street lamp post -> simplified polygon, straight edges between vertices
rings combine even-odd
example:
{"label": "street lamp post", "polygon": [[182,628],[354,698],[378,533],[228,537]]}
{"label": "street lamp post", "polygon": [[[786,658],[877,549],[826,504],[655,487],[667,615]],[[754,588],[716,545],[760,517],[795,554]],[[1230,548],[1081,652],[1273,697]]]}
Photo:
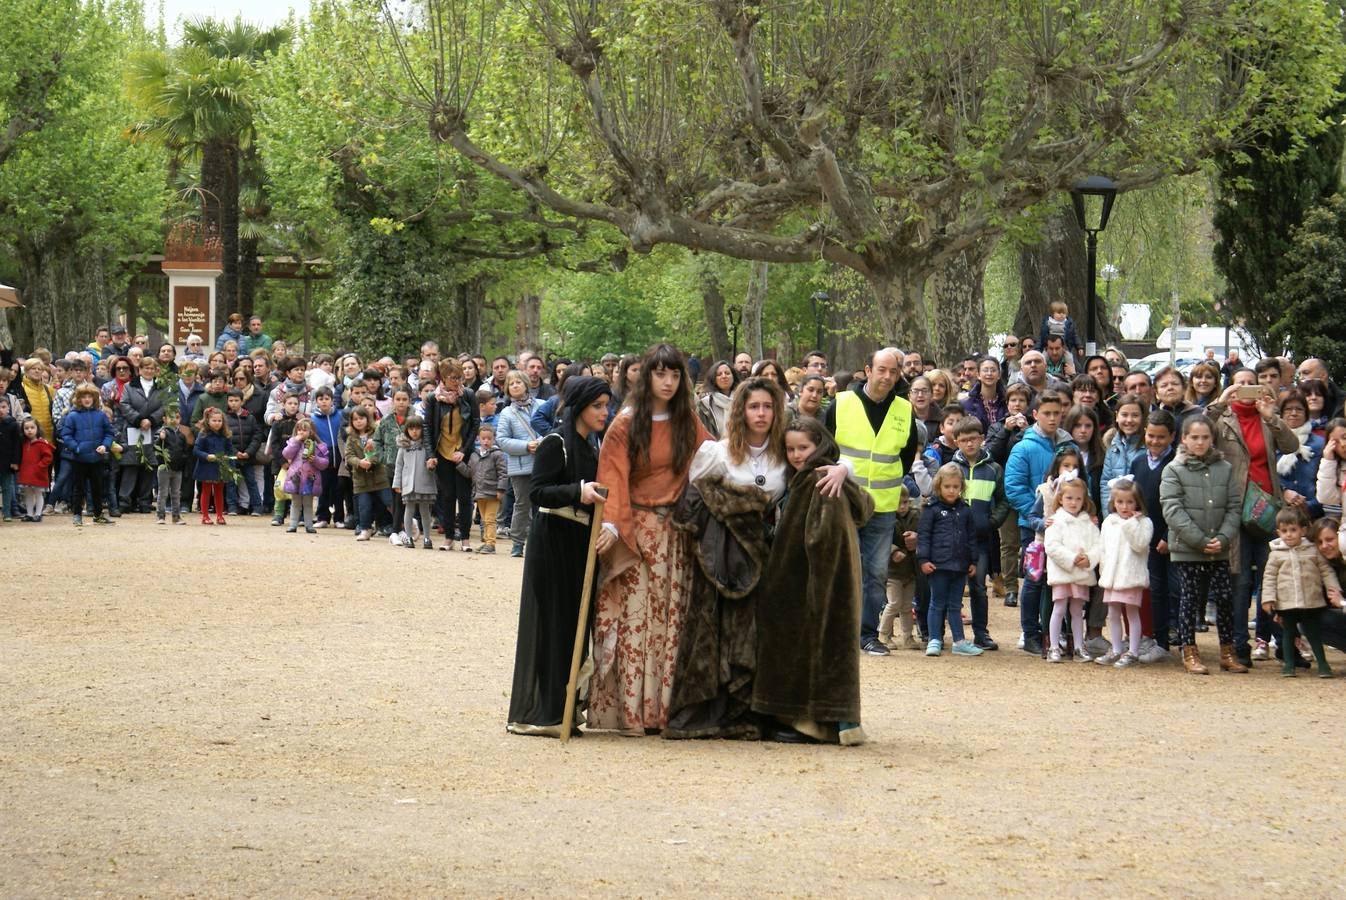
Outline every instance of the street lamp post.
{"label": "street lamp post", "polygon": [[1087,233],[1088,279],[1086,298],[1086,355],[1093,355],[1097,353],[1096,332],[1097,235],[1106,228],[1117,192],[1116,183],[1104,176],[1091,176],[1074,185],[1071,192],[1074,209],[1079,225]]}
{"label": "street lamp post", "polygon": [[738,303],[734,303],[727,306],[725,311],[731,330],[732,349],[731,360],[738,355],[738,338],[742,317],[742,308]]}
{"label": "street lamp post", "polygon": [[815,291],[811,296],[810,300],[815,327],[815,339],[814,350],[823,351],[823,335],[820,311],[831,298],[827,291]]}

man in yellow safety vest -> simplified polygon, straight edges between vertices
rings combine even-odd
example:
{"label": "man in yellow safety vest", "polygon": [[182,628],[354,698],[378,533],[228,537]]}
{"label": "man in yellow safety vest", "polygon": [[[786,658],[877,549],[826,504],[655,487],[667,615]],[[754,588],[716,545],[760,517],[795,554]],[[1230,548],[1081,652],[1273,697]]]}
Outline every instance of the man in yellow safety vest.
{"label": "man in yellow safety vest", "polygon": [[[823,425],[833,434],[857,482],[868,491],[874,501],[875,514],[859,531],[863,589],[860,642],[863,652],[875,656],[888,655],[888,650],[878,638],[878,623],[886,598],[885,587],[889,557],[894,535],[895,514],[902,496],[904,475],[909,472],[920,443],[911,405],[897,390],[901,377],[902,352],[894,347],[876,351],[865,369],[866,381],[850,390],[840,392],[823,413]],[[833,490],[829,479],[819,479],[820,491]]]}

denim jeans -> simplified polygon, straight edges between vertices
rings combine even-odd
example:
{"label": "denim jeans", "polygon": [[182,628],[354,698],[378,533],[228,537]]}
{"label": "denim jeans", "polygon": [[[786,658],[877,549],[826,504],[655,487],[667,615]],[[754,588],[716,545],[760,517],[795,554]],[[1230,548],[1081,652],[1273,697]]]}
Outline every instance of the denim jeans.
{"label": "denim jeans", "polygon": [[879,620],[886,602],[886,586],[888,563],[893,541],[896,512],[876,512],[858,532],[863,591],[862,596],[860,640],[862,645],[877,638]]}
{"label": "denim jeans", "polygon": [[358,493],[354,495],[356,503],[358,517],[357,528],[362,531],[371,529],[376,520],[386,523],[388,519],[388,509],[392,504],[392,494],[391,489],[385,488],[380,490]]}
{"label": "denim jeans", "polygon": [[16,473],[10,470],[0,472],[0,500],[3,504],[2,510],[4,518],[9,518],[13,515],[12,508],[17,499],[17,488]]}
{"label": "denim jeans", "polygon": [[[1268,542],[1252,534],[1246,529],[1241,529],[1239,540],[1240,558],[1237,562],[1233,592],[1233,638],[1235,649],[1240,650],[1247,647],[1249,642],[1248,624],[1253,595],[1260,592],[1262,574],[1266,566],[1269,550]],[[1259,608],[1257,623],[1258,636],[1268,640],[1272,635],[1271,620]]]}
{"label": "denim jeans", "polygon": [[[1026,573],[1021,573],[1020,584],[1019,606],[1021,625],[1025,640],[1040,639],[1042,635],[1041,619],[1042,613],[1041,606],[1044,583],[1030,579]],[[1020,526],[1020,548],[1021,560],[1023,551],[1035,538],[1034,529]]]}
{"label": "denim jeans", "polygon": [[262,509],[262,497],[253,466],[245,463],[238,463],[237,468],[242,479],[242,485],[236,485],[231,481],[226,483],[226,506],[230,509],[245,508],[252,512],[260,513]]}
{"label": "denim jeans", "polygon": [[943,639],[944,624],[947,619],[953,642],[959,642],[965,638],[961,614],[961,602],[963,590],[967,580],[965,572],[938,570],[927,576],[930,586],[930,600],[927,626],[930,639]]}

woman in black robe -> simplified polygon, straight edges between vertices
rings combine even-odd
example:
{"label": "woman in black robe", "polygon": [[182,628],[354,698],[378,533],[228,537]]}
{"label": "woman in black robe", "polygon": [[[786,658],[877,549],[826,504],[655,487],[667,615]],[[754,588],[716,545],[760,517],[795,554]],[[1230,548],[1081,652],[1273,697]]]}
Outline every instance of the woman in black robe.
{"label": "woman in black robe", "polygon": [[584,578],[598,464],[598,437],[606,423],[611,387],[599,378],[580,376],[568,379],[564,389],[565,409],[561,426],[538,443],[529,493],[536,514],[529,534],[524,568],[518,638],[507,728],[511,733],[559,737]]}

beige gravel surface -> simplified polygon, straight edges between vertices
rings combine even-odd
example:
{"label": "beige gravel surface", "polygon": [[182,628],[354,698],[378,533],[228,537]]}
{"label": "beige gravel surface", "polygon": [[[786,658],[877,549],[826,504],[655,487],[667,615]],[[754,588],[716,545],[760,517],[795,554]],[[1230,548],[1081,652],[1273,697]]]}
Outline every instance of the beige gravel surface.
{"label": "beige gravel surface", "polygon": [[234,520],[225,528],[155,526],[151,517],[126,517],[114,528],[72,528],[64,518],[0,526],[0,556],[9,564],[0,609],[0,891],[4,896],[181,895],[915,895],[919,894],[1345,896],[1346,680],[1282,679],[1272,664],[1244,676],[1187,677],[1176,663],[1122,671],[1073,664],[1050,666],[1013,649],[1018,611],[994,607],[991,630],[1008,648],[975,660],[905,653],[862,661],[867,745],[857,748],[671,742],[592,734],[568,744],[504,733],[521,561],[355,543],[348,532],[287,535],[259,520]]}

